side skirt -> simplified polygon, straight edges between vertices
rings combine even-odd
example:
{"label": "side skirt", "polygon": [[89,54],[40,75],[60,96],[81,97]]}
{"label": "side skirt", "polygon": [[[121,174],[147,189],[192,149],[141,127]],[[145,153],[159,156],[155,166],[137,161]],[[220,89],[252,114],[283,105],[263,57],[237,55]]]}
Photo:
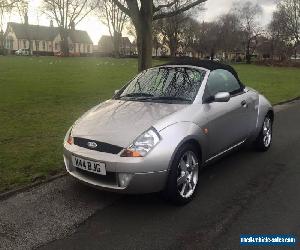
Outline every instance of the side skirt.
{"label": "side skirt", "polygon": [[205,165],[206,164],[220,157],[226,153],[231,151],[240,146],[246,142],[246,140],[244,140],[235,145],[221,152],[205,161]]}

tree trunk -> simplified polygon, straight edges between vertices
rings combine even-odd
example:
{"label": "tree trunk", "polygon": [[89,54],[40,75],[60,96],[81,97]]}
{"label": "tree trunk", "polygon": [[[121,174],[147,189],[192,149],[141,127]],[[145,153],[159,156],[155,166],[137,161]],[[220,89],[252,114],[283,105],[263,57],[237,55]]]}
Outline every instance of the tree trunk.
{"label": "tree trunk", "polygon": [[152,26],[153,10],[152,1],[147,0],[143,0],[141,1],[141,5],[140,14],[138,20],[136,20],[135,24],[137,36],[138,58],[138,68],[139,72],[140,72],[149,68],[152,67],[152,47],[153,42],[152,31]]}
{"label": "tree trunk", "polygon": [[69,55],[69,46],[68,37],[68,33],[67,29],[62,28],[60,32],[61,40],[61,51],[63,52],[63,56],[68,57]]}
{"label": "tree trunk", "polygon": [[176,57],[177,47],[174,40],[171,39],[169,43],[171,57]]}
{"label": "tree trunk", "polygon": [[275,42],[273,38],[271,41],[270,51],[271,49],[271,59],[273,62],[274,58],[274,46],[275,48],[274,44]]}
{"label": "tree trunk", "polygon": [[297,41],[294,47],[294,52],[295,60],[296,62],[297,58],[298,46],[299,46],[298,43]]}
{"label": "tree trunk", "polygon": [[115,58],[119,58],[120,56],[120,42],[121,38],[119,33],[118,32],[114,32],[113,42],[114,52],[114,56]]}
{"label": "tree trunk", "polygon": [[213,60],[215,56],[215,52],[214,48],[212,49],[211,50],[210,56],[211,58],[209,59]]}
{"label": "tree trunk", "polygon": [[251,64],[251,60],[250,49],[250,45],[251,41],[250,40],[247,42],[246,55],[246,62],[247,64]]}
{"label": "tree trunk", "polygon": [[32,42],[29,38],[28,43],[29,41],[29,47],[28,47],[30,55],[33,55],[33,40]]}

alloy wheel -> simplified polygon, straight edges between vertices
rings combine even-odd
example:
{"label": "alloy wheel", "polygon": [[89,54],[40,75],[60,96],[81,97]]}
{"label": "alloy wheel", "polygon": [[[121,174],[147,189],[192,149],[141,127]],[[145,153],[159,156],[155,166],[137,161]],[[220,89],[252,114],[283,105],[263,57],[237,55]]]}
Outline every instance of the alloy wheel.
{"label": "alloy wheel", "polygon": [[180,160],[178,167],[177,186],[178,190],[180,194],[183,198],[188,198],[192,196],[196,188],[198,181],[199,164],[198,159],[194,152],[190,151],[184,153]]}
{"label": "alloy wheel", "polygon": [[270,118],[268,117],[266,117],[266,118],[263,125],[263,139],[264,145],[266,148],[270,146],[272,139],[272,123]]}

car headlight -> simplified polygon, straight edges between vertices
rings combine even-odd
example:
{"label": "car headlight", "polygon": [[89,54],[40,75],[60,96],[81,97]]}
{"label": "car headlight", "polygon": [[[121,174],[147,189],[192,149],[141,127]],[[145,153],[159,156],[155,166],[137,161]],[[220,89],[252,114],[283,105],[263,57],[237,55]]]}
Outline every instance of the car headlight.
{"label": "car headlight", "polygon": [[160,137],[158,133],[154,128],[151,128],[145,132],[141,135],[127,148],[121,153],[121,157],[142,157],[146,156],[148,152],[156,146],[160,140]]}

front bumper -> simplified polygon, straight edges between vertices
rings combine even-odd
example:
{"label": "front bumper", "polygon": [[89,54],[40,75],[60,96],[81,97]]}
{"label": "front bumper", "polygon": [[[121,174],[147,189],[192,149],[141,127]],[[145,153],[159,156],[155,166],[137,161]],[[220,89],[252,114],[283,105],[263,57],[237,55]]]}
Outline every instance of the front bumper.
{"label": "front bumper", "polygon": [[[167,179],[169,159],[157,159],[135,158],[126,158],[111,154],[99,152],[83,148],[74,145],[64,144],[64,160],[67,172],[76,179],[86,184],[99,189],[121,193],[135,194],[159,192],[164,188]],[[89,160],[105,163],[107,172],[106,176],[102,176],[79,169],[73,166],[72,161],[72,155]],[[120,173],[124,174],[125,173],[129,174],[131,178],[129,182],[126,186],[121,186],[119,178]]]}

